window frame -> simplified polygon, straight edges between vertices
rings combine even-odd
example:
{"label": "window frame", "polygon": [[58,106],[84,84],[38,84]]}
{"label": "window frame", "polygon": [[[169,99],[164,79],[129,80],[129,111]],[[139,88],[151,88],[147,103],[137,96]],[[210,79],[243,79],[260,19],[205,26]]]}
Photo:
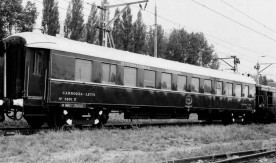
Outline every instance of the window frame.
{"label": "window frame", "polygon": [[[194,92],[199,92],[200,90],[200,78],[198,77],[191,77],[191,91]],[[198,79],[198,90],[195,89],[195,87],[193,87],[193,79]]]}
{"label": "window frame", "polygon": [[[216,81],[216,95],[223,95],[223,82],[221,81]],[[222,93],[218,94],[218,89],[219,91],[218,87],[218,83],[221,83],[221,87],[220,88],[221,92]]]}
{"label": "window frame", "polygon": [[[77,81],[86,82],[92,82],[93,65],[93,61],[92,60],[88,60],[79,58],[75,58],[75,78],[73,78]],[[90,73],[85,74],[85,75],[89,74],[89,78],[91,79],[87,80],[86,81],[87,77],[86,75],[84,80],[83,77],[80,76],[80,79],[77,78],[77,74],[76,71],[77,73],[76,69],[79,67],[77,67],[77,63],[78,61],[85,62],[89,63],[90,67],[88,68],[80,67],[83,68],[86,70],[89,70]],[[85,65],[82,63],[78,65],[83,65],[81,66]],[[79,74],[82,75],[82,72]]]}
{"label": "window frame", "polygon": [[[186,91],[187,85],[187,81],[188,77],[185,75],[177,75],[177,91]],[[178,77],[185,77],[185,81],[184,79],[185,83],[183,86],[183,88],[180,88],[179,84],[180,80],[179,81],[180,78]]]}
{"label": "window frame", "polygon": [[39,49],[35,49],[34,51],[33,66],[33,74],[37,75],[41,75],[43,72],[42,73],[43,67],[42,67],[43,65],[43,61],[42,57],[43,53],[43,50]]}
{"label": "window frame", "polygon": [[[242,97],[242,84],[236,84],[235,87],[235,96],[238,97]],[[238,85],[240,89],[238,91]]]}
{"label": "window frame", "polygon": [[[248,99],[249,95],[249,85],[244,85],[243,92],[242,94],[245,95],[242,97],[247,97]],[[245,94],[246,90],[247,87],[247,95]]]}
{"label": "window frame", "polygon": [[249,96],[250,98],[254,98],[256,94],[256,87],[252,85],[249,85]]}
{"label": "window frame", "polygon": [[[172,78],[172,74],[170,73],[162,72],[161,75],[161,89],[166,90],[172,90],[172,82],[173,84]],[[170,84],[168,88],[167,85],[169,84],[166,84],[166,89],[163,84],[164,79],[163,81],[163,75],[169,75],[170,77]],[[166,80],[165,82],[167,83]]]}
{"label": "window frame", "polygon": [[[114,84],[115,86],[116,82],[117,70],[117,65],[115,64],[108,63],[102,62],[102,76],[101,83],[106,84]],[[105,72],[104,69],[104,65],[108,65],[108,81],[104,81],[104,76]],[[114,81],[111,81],[113,77],[112,76],[113,72],[112,70],[112,66],[116,67],[115,68],[115,72]]]}
{"label": "window frame", "polygon": [[[226,82],[226,86],[224,87],[226,87],[225,91],[225,95],[229,96],[233,96],[233,87],[233,83],[229,82]],[[232,87],[231,92],[232,92],[230,95],[229,92],[229,85],[231,85]]]}
{"label": "window frame", "polygon": [[[208,94],[212,94],[212,84],[213,86],[212,81],[211,79],[204,79],[203,83],[204,93]],[[206,81],[210,82],[210,90],[207,90],[206,92],[205,85],[206,87],[205,82]]]}
{"label": "window frame", "polygon": [[[137,68],[125,66],[123,69],[124,73],[123,77],[124,75],[123,82],[124,84],[122,85],[126,86],[133,87],[137,87],[138,72],[138,69]],[[129,86],[129,83],[127,86],[126,84],[127,79],[126,81],[126,75],[125,70],[128,69],[135,70],[136,75],[135,73],[135,76],[134,74],[135,78],[134,82],[135,80],[135,85],[130,84]]]}
{"label": "window frame", "polygon": [[[152,70],[145,69],[144,72],[144,77],[143,86],[146,88],[156,88],[156,71]],[[154,80],[149,81],[151,80],[147,80],[146,80],[146,72],[151,72],[155,73],[152,75]],[[146,84],[145,85],[146,81],[149,83],[151,83],[152,81],[153,85],[154,86],[151,86]]]}

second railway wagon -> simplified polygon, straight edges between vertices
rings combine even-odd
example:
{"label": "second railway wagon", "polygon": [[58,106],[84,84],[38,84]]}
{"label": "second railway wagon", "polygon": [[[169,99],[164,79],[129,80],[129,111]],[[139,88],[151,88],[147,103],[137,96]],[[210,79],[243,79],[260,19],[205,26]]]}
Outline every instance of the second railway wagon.
{"label": "second railway wagon", "polygon": [[32,127],[40,127],[45,121],[51,126],[60,126],[66,123],[70,124],[93,124],[98,125],[107,122],[109,112],[123,112],[126,119],[153,119],[188,118],[191,113],[197,113],[200,120],[223,120],[224,122],[248,120],[255,110],[255,98],[256,86],[253,79],[242,75],[228,73],[210,69],[129,52],[107,48],[82,42],[36,33],[27,32],[12,35],[4,40],[4,49],[0,59],[0,71],[4,77],[0,84],[0,119],[4,121],[4,112],[17,111],[23,111],[24,117]]}

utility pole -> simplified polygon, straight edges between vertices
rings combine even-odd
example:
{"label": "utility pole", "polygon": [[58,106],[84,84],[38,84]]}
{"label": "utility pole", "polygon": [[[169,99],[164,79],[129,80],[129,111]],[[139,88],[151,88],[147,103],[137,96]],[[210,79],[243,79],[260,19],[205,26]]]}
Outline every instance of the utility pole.
{"label": "utility pole", "polygon": [[[239,57],[238,59],[236,56],[232,56],[228,58],[217,58],[220,59],[232,68],[230,69],[234,71],[234,73],[238,72],[238,68],[237,64],[241,64],[240,63]],[[233,66],[227,62],[223,60],[225,60],[226,59],[234,59],[234,66]]]}
{"label": "utility pole", "polygon": [[253,67],[257,70],[256,81],[258,85],[259,83],[259,75],[260,71],[259,73],[260,67],[259,60],[256,65],[256,66]]}
{"label": "utility pole", "polygon": [[237,56],[231,56],[234,60],[234,71],[235,73],[238,72],[238,65],[236,64],[240,64],[240,62],[239,58],[235,57]]}
{"label": "utility pole", "polygon": [[[274,64],[276,64],[276,63],[259,63],[259,59],[255,67],[254,65],[254,67],[257,71],[257,76],[256,74],[257,78],[256,76],[257,80],[256,78],[257,84],[259,84],[259,79],[260,73],[267,69],[269,67]],[[267,66],[261,70],[260,69],[260,65],[269,65]]]}
{"label": "utility pole", "polygon": [[202,68],[203,64],[203,51],[206,49],[202,48],[199,52],[198,55],[199,53],[199,59],[200,65]]}
{"label": "utility pole", "polygon": [[108,5],[108,1],[106,0],[102,0],[102,2],[101,7],[97,7],[101,9],[102,16],[101,14],[102,21],[101,19],[103,26],[103,35],[102,42],[102,46],[107,47],[108,38],[108,34],[105,28],[104,28],[106,25],[108,21],[109,17],[109,11],[106,7],[105,9],[105,6]]}
{"label": "utility pole", "polygon": [[158,58],[157,57],[157,7],[155,2],[155,22],[154,27],[155,25],[154,38],[154,57]]}
{"label": "utility pole", "polygon": [[[108,42],[110,43],[110,47],[115,48],[115,43],[114,45],[113,37],[111,32],[110,25],[114,22],[116,18],[122,14],[124,12],[125,12],[128,7],[133,4],[148,2],[148,0],[142,0],[134,2],[125,3],[113,5],[109,5],[108,0],[102,0],[102,2],[101,6],[96,6],[103,11],[101,11],[102,13],[101,20],[103,25],[102,29],[103,31],[102,46],[106,47],[108,46]],[[112,8],[116,7],[120,7],[121,6],[125,6],[110,22],[109,19],[109,9]]]}

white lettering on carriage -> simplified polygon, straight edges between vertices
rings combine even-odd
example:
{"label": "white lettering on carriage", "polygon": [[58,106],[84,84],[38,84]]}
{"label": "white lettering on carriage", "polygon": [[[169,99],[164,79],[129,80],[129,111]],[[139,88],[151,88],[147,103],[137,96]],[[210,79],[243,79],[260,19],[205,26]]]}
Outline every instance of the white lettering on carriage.
{"label": "white lettering on carriage", "polygon": [[148,66],[142,65],[132,64],[134,63],[121,62],[122,67],[123,66],[134,67],[144,69],[150,69],[150,67]]}
{"label": "white lettering on carriage", "polygon": [[62,94],[62,95],[66,95],[71,96],[69,95],[78,96],[86,96],[95,97],[96,96],[95,93],[91,93],[90,91],[90,93],[76,92],[67,91],[63,91]]}
{"label": "white lettering on carriage", "polygon": [[181,72],[172,70],[168,70],[166,69],[167,74],[168,73],[177,74],[181,74]]}

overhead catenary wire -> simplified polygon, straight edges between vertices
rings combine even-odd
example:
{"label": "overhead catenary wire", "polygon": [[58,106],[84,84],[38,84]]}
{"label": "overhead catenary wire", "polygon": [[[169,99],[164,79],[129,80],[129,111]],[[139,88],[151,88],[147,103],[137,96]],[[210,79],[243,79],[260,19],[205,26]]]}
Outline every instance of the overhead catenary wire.
{"label": "overhead catenary wire", "polygon": [[[85,8],[83,5],[83,9],[89,11],[92,9]],[[62,0],[69,3],[71,3],[71,0]],[[85,3],[91,5],[93,4]]]}
{"label": "overhead catenary wire", "polygon": [[271,40],[272,41],[276,42],[276,40],[256,30],[241,23],[221,13],[211,8],[206,6],[206,5],[200,3],[195,0],[190,0],[193,2],[196,4],[197,4],[217,14],[237,24],[244,27],[245,28],[253,32],[266,38]]}
{"label": "overhead catenary wire", "polygon": [[[249,49],[251,48],[244,47],[240,45],[227,41],[211,34],[207,32],[204,32],[204,34],[211,38],[212,38],[221,42],[223,42],[229,45],[234,46],[247,51],[255,54],[262,55],[268,55],[263,53],[262,53],[255,50]],[[196,31],[200,32],[200,30],[192,27],[186,26],[188,25],[183,25],[168,18],[158,15],[157,16],[157,17],[162,19],[175,25],[181,28],[181,27]],[[154,13],[150,11],[146,10],[145,10],[146,12],[151,14],[154,15]]]}
{"label": "overhead catenary wire", "polygon": [[[235,46],[241,49],[243,49],[254,53],[260,55],[267,55],[259,52],[245,47],[232,43],[213,35],[209,33],[204,32],[204,34],[205,34],[209,37],[219,41],[220,42],[224,42],[224,43],[229,45],[231,46]],[[200,31],[200,30],[190,27],[189,27],[185,25],[183,25],[172,20],[168,18],[158,15],[156,16],[166,21],[178,26],[179,27],[183,27],[194,30],[199,31]],[[150,14],[154,15],[154,13],[150,11],[146,10],[142,10]],[[59,6],[57,6],[61,9],[67,11],[67,9],[63,8]],[[38,0],[34,0],[41,3],[44,3]],[[64,0],[62,1],[67,1],[67,2],[70,0]],[[84,13],[84,16],[88,16],[90,15],[85,15]],[[137,7],[139,6],[134,6]],[[242,53],[245,54],[247,53]],[[225,45],[224,47],[226,47]],[[237,51],[236,49],[235,51]]]}
{"label": "overhead catenary wire", "polygon": [[[178,25],[179,27],[183,27],[183,25],[182,25],[171,20],[167,18],[163,17],[159,15],[156,16],[160,18],[161,18],[174,24]],[[145,11],[151,14],[155,14],[153,12],[146,10]],[[251,68],[243,65],[240,65],[242,67],[249,68]],[[223,41],[229,43],[227,41],[223,40]],[[184,26],[185,27],[187,28],[187,26]],[[224,47],[226,47],[225,45]],[[198,30],[197,29],[197,31],[198,31]],[[220,38],[220,40],[221,40],[221,39]],[[231,43],[230,42],[230,44],[231,44]]]}
{"label": "overhead catenary wire", "polygon": [[[251,48],[244,47],[240,45],[229,42],[225,40],[212,35],[213,34],[207,33],[205,33],[207,36],[219,41],[219,42],[223,42],[231,46],[234,46],[240,49],[242,49],[252,53],[252,52],[259,55],[267,55],[262,53],[255,50],[249,49]],[[189,27],[185,25],[181,25],[181,24],[174,21],[168,18],[163,17],[163,16],[158,15],[156,16],[166,21],[178,26],[179,28],[183,27],[194,30],[199,31],[201,31],[200,30],[190,27]],[[240,54],[239,57],[241,57],[242,56],[243,59],[248,61],[249,62],[253,62],[254,64],[255,60],[251,58],[252,56],[246,53],[242,53],[237,50],[234,50],[233,48],[226,47],[234,51],[235,51],[235,54]],[[254,69],[250,67],[242,65],[239,65],[242,67],[249,68],[251,71],[251,73]],[[146,10],[144,10],[144,11],[153,15],[154,15],[154,13],[150,11]],[[242,55],[246,55],[249,57],[243,57],[244,56]],[[227,46],[224,46],[221,44],[224,48],[225,47]]]}
{"label": "overhead catenary wire", "polygon": [[[251,49],[235,44],[222,39],[212,35],[213,34],[208,33],[204,33],[209,37],[209,39],[211,38],[215,40],[218,40],[220,42],[224,42],[224,43],[229,45],[231,46],[235,46],[241,49],[243,49],[247,51],[250,51],[252,54],[252,52],[259,55],[266,55]],[[190,27],[189,27],[185,25],[181,25],[180,23],[174,22],[174,21],[159,15],[156,15],[160,18],[176,25],[180,27],[183,27],[197,31],[198,31],[200,30]],[[254,62],[252,58],[251,57],[253,56],[247,55],[249,54],[239,52],[238,50],[234,50],[233,48],[230,48],[224,45],[220,44],[220,46],[228,48],[234,51],[236,51],[234,52],[241,55],[245,55],[249,56],[248,59],[250,58],[252,59],[251,62]],[[152,11],[144,10],[147,12],[151,14],[155,14],[151,12]],[[220,43],[216,43],[214,44],[218,44]],[[211,42],[213,42],[212,40]]]}
{"label": "overhead catenary wire", "polygon": [[[232,48],[233,47],[229,47],[218,42],[211,39],[209,40],[212,44],[216,44],[216,46],[219,46],[227,49],[232,52],[228,52],[228,55],[237,55],[239,57],[243,58],[243,59],[248,61],[251,62],[255,62],[255,61],[252,57],[252,56],[246,53],[243,53],[237,50]],[[214,51],[220,54],[227,54],[227,52],[223,52],[216,50]]]}
{"label": "overhead catenary wire", "polygon": [[[170,21],[171,23],[176,24],[175,22],[171,21],[171,20],[164,17],[162,17],[159,15],[157,15],[158,17],[166,20],[166,21]],[[156,14],[147,10],[143,10],[143,11],[147,11],[145,12],[152,14],[152,15]],[[180,27],[183,25],[179,24],[177,25]],[[249,67],[243,66],[241,67],[245,67],[247,68]],[[135,7],[139,8],[140,7],[134,6]],[[122,0],[119,1],[124,2]]]}
{"label": "overhead catenary wire", "polygon": [[[220,41],[221,42],[223,42],[232,46],[232,45],[244,49],[248,51],[251,51],[257,54],[261,54],[260,53],[251,49],[237,45],[222,39],[212,35],[208,33],[207,34],[208,36]],[[200,30],[194,28],[182,25],[179,23],[177,23],[173,21],[170,19],[163,17],[159,15],[156,15],[160,18],[169,22],[178,26],[179,27],[183,27],[191,29],[198,31]],[[147,10],[143,10],[146,12],[151,14],[155,14],[154,13]],[[67,11],[68,10],[59,6],[57,7],[63,10]],[[41,3],[42,3],[44,2],[37,0],[33,0]],[[245,67],[247,66],[241,65],[239,66],[244,67]],[[84,16],[88,16],[90,15],[85,15],[84,13]],[[63,0],[66,1],[68,2],[68,0]],[[137,7],[136,5],[135,7]],[[246,54],[245,52],[244,54]]]}
{"label": "overhead catenary wire", "polygon": [[274,33],[276,33],[276,31],[275,31],[262,23],[254,18],[245,13],[238,9],[234,7],[228,3],[223,0],[220,0],[220,1],[230,7],[243,15],[247,17],[256,23],[260,25]]}
{"label": "overhead catenary wire", "polygon": [[[217,40],[221,42],[223,42],[230,45],[231,46],[235,46],[241,49],[243,49],[247,51],[252,52],[259,55],[266,55],[266,54],[256,51],[246,47],[244,47],[240,45],[232,43],[211,34],[207,32],[205,32],[203,33],[207,35],[207,36]],[[183,25],[172,20],[168,18],[158,15],[156,16],[166,21],[178,26],[179,27],[185,27],[185,28],[197,31],[201,31],[200,30],[184,25]],[[154,15],[154,13],[146,9],[144,10],[142,10],[150,14]],[[57,6],[61,9],[67,11],[67,9],[63,8],[59,6]],[[44,3],[38,0],[33,0],[41,3]],[[62,1],[67,1],[67,2],[70,0],[64,0]],[[90,15],[85,15],[84,13],[84,16],[88,16]],[[125,1],[119,0],[123,2]],[[136,5],[135,7],[137,7]]]}
{"label": "overhead catenary wire", "polygon": [[[235,44],[231,42],[229,42],[211,34],[207,32],[205,32],[203,33],[207,35],[207,36],[217,40],[223,42],[232,46],[236,46],[237,47],[254,53],[260,55],[266,55],[266,54],[256,51],[246,47],[241,46],[237,44]],[[156,16],[166,21],[178,26],[179,27],[185,27],[185,28],[197,31],[201,31],[200,30],[184,25],[183,25],[172,20],[168,18],[158,15]],[[146,12],[150,14],[154,15],[154,13],[150,11],[146,10],[143,10]],[[65,8],[63,8],[59,6],[57,7],[63,10],[67,11],[67,9]],[[33,0],[41,3],[42,3],[44,2],[37,0]],[[64,0],[62,1],[67,1],[67,2],[70,0]],[[90,16],[85,14],[84,14],[84,16]],[[121,1],[123,0],[119,0]]]}
{"label": "overhead catenary wire", "polygon": [[[216,50],[215,53],[217,53],[224,54],[226,58],[231,56],[235,56],[236,53],[232,54],[234,53],[230,53]],[[240,66],[248,68],[252,68],[247,65],[246,66],[244,65],[240,65]],[[238,56],[239,58],[243,58],[245,60],[247,60],[247,58],[245,59],[245,57],[241,55],[242,56]],[[249,62],[250,62],[250,61],[249,60]]]}
{"label": "overhead catenary wire", "polygon": [[[231,53],[221,51],[215,50],[215,52],[226,55],[231,56],[229,55],[233,56],[237,54],[238,53],[234,53],[230,52]],[[251,58],[248,58],[242,55],[237,56],[240,58],[244,58],[243,59],[251,62],[255,62],[255,60]]]}
{"label": "overhead catenary wire", "polygon": [[255,60],[254,60],[250,54],[244,53],[241,52],[237,50],[232,48],[233,47],[229,47],[213,40],[211,38],[210,42],[216,44],[216,46],[224,47],[225,48],[229,50],[229,51],[233,51],[230,53],[238,54],[239,56],[240,58],[240,56],[244,57],[247,56],[246,60],[251,60],[253,62],[257,61]]}
{"label": "overhead catenary wire", "polygon": [[[255,61],[257,61],[252,58],[253,56],[249,54],[240,52],[239,50],[231,48],[233,46],[227,47],[227,46],[217,42],[213,40],[211,39],[213,38],[209,38],[209,41],[217,45],[228,49],[231,50],[237,54],[241,54],[239,55],[244,56],[244,55],[248,56],[247,60],[252,60],[253,63],[253,59]],[[256,57],[257,60],[258,56],[268,56],[266,57],[270,56],[269,57],[276,60],[276,57],[274,56],[264,55],[266,54],[261,55],[259,53],[255,53],[260,55],[257,56]]]}

